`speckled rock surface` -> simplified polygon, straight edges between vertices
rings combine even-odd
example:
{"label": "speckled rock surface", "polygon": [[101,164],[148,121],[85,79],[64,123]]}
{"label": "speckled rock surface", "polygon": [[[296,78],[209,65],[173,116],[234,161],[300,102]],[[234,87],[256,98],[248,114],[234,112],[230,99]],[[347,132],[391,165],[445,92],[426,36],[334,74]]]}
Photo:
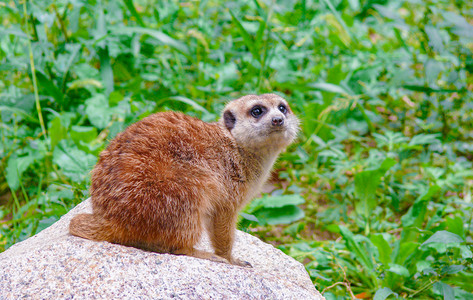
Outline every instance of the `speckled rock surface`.
{"label": "speckled rock surface", "polygon": [[[91,211],[90,201],[84,201],[57,222],[37,235],[17,244],[0,254],[0,299],[96,299],[168,299],[172,298],[179,299],[324,299],[313,286],[307,273],[301,264],[273,247],[248,234],[237,232],[234,255],[250,262],[254,268],[245,268],[184,256],[146,252],[138,249],[102,242],[94,242],[68,235],[68,224],[73,215]],[[211,250],[208,241],[205,237],[197,248]]]}

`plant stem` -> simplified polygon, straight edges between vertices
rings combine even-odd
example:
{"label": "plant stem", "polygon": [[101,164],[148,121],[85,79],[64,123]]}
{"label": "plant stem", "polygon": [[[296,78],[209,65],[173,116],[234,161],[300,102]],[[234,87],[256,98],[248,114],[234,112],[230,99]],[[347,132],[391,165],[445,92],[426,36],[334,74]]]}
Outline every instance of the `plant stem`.
{"label": "plant stem", "polygon": [[349,285],[345,282],[337,282],[323,289],[322,294],[323,294],[328,290],[338,285],[342,285],[346,287],[348,292],[349,292],[351,299],[356,299],[356,298],[351,289]]}
{"label": "plant stem", "polygon": [[[35,100],[36,108],[38,115],[38,117],[42,131],[42,135],[43,135],[46,141],[48,141],[47,136],[47,134],[42,115],[41,105],[40,104],[38,91],[37,82],[35,71],[35,67],[31,43],[31,39],[29,38],[28,39],[28,43],[29,55],[32,77],[33,85]],[[26,32],[28,36],[29,37],[30,35],[29,28],[29,24],[27,14],[26,4],[27,0],[23,0],[23,11],[26,22]],[[49,142],[47,142],[49,149],[51,148]]]}
{"label": "plant stem", "polygon": [[435,281],[429,283],[419,290],[410,295],[409,294],[409,298],[413,298],[416,295],[431,287],[433,284],[439,281],[439,279],[438,279],[434,280]]}

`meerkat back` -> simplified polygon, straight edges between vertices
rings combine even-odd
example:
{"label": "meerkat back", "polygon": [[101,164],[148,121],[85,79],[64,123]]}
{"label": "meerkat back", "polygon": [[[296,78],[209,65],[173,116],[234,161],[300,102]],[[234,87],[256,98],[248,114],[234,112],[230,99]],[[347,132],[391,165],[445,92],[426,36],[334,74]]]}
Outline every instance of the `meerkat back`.
{"label": "meerkat back", "polygon": [[[231,252],[236,221],[239,209],[251,198],[267,176],[276,156],[293,140],[297,132],[298,122],[284,99],[271,93],[262,96],[250,95],[230,102],[225,108],[222,120],[217,123],[207,123],[180,113],[170,112],[154,114],[130,126],[116,137],[101,154],[98,162],[92,172],[91,181],[92,214],[82,214],[73,218],[70,225],[70,233],[77,236],[98,241],[106,241],[153,251],[188,255],[209,260],[247,266],[247,262],[232,257]],[[194,248],[204,229],[208,230],[215,253],[202,252]],[[257,132],[249,134],[248,130]]]}

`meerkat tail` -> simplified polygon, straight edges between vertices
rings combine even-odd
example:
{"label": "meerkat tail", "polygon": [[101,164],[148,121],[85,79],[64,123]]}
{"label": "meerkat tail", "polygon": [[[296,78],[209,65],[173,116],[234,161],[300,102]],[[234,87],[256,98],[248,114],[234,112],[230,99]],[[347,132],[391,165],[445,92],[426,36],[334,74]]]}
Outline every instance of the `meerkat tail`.
{"label": "meerkat tail", "polygon": [[112,235],[113,229],[111,225],[107,221],[100,217],[96,215],[92,214],[79,214],[74,217],[71,221],[69,226],[69,230],[70,234],[87,239],[99,241],[112,241]]}

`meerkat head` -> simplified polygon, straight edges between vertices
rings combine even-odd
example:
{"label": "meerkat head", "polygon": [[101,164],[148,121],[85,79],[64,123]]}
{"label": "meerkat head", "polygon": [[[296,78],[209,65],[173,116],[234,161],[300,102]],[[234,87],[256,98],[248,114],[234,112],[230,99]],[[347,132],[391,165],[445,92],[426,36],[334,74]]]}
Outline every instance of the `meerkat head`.
{"label": "meerkat head", "polygon": [[260,95],[248,95],[232,101],[227,104],[222,113],[221,123],[230,133],[234,138],[238,145],[249,150],[257,150],[259,149],[278,153],[294,141],[297,135],[299,128],[299,121],[293,113],[285,99],[275,94],[264,94]]}

